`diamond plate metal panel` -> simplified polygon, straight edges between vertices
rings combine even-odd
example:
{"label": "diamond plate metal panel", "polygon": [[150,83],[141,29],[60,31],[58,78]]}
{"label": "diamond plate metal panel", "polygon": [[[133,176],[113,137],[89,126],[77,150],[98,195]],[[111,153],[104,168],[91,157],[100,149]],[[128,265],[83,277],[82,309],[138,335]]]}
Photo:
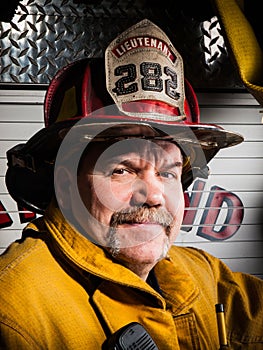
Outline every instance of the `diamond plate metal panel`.
{"label": "diamond plate metal panel", "polygon": [[205,22],[199,22],[187,16],[173,5],[168,8],[161,8],[157,6],[146,6],[146,2],[141,0],[125,1],[106,1],[90,2],[90,4],[77,4],[70,0],[23,0],[19,4],[11,23],[0,22],[0,43],[1,47],[0,60],[0,84],[6,86],[20,85],[37,86],[46,86],[59,68],[73,61],[86,57],[102,57],[105,49],[110,41],[118,34],[131,25],[144,18],[148,18],[164,29],[184,59],[185,71],[187,77],[195,88],[200,89],[243,88],[237,76],[229,59],[220,31],[220,27],[216,16]]}

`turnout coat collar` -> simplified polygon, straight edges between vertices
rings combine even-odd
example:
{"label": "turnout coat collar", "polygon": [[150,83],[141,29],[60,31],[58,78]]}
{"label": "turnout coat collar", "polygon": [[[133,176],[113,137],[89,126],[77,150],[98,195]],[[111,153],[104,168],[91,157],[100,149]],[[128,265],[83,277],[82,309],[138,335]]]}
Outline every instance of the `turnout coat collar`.
{"label": "turnout coat collar", "polygon": [[[165,307],[165,303],[161,295],[134,273],[111,258],[108,253],[88,240],[66,221],[58,208],[53,203],[44,216],[45,224],[54,239],[67,258],[84,271],[106,281],[122,286],[136,288],[152,295],[156,300],[160,306]],[[168,256],[157,264],[154,269],[161,289],[163,294],[165,294],[165,299],[169,300],[175,314],[186,311],[198,296],[199,292],[198,287],[180,263]],[[176,279],[176,287],[170,282]]]}

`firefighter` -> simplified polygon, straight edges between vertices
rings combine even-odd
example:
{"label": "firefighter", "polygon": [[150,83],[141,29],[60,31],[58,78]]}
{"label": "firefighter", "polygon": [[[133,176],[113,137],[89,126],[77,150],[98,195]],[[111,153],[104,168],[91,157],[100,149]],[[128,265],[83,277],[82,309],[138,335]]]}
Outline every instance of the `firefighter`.
{"label": "firefighter", "polygon": [[184,78],[182,58],[163,31],[149,20],[145,19],[131,27],[111,42],[106,50],[104,59],[86,59],[74,62],[59,71],[49,85],[44,104],[45,126],[26,143],[18,145],[8,151],[8,167],[6,182],[9,192],[18,203],[41,214],[24,228],[21,239],[11,244],[0,259],[0,336],[1,349],[95,349],[220,349],[220,330],[214,305],[225,305],[224,345],[236,349],[263,349],[263,306],[262,301],[263,281],[255,277],[231,271],[223,262],[204,251],[173,245],[182,224],[184,209],[184,192],[197,177],[206,178],[209,174],[208,163],[220,150],[243,142],[243,136],[217,126],[200,123],[197,99],[189,82]]}

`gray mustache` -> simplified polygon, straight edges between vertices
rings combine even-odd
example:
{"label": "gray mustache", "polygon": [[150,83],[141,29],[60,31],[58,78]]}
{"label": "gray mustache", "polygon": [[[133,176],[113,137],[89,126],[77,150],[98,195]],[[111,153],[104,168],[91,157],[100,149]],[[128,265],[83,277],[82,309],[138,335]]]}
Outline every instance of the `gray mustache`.
{"label": "gray mustache", "polygon": [[158,208],[136,207],[131,207],[133,208],[126,209],[116,212],[112,215],[111,224],[112,228],[122,224],[129,223],[127,224],[142,223],[150,223],[162,225],[164,227],[170,226],[173,220],[173,216],[163,208]]}

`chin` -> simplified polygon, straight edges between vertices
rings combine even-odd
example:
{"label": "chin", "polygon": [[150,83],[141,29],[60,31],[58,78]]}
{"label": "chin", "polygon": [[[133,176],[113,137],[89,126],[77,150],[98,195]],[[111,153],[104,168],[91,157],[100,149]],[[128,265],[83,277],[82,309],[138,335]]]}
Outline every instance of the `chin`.
{"label": "chin", "polygon": [[141,243],[136,246],[124,248],[120,248],[117,254],[114,255],[117,260],[128,262],[128,263],[147,264],[155,265],[159,261],[165,257],[170,247],[170,242],[167,236],[162,242],[154,240]]}

